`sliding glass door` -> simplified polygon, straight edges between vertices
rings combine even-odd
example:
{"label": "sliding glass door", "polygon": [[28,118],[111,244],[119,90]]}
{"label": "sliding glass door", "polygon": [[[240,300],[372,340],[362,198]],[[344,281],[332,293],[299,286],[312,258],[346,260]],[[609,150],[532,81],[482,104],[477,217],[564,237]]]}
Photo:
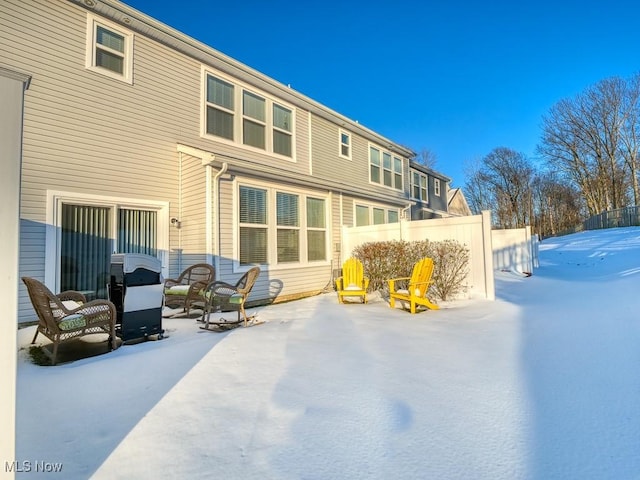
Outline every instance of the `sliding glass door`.
{"label": "sliding glass door", "polygon": [[158,211],[123,208],[112,206],[100,206],[63,203],[61,213],[61,232],[59,269],[60,277],[60,290],[76,290],[85,293],[88,299],[107,298],[106,286],[109,280],[110,258],[112,253],[141,253],[156,256],[158,251],[157,239],[158,235],[157,220]]}

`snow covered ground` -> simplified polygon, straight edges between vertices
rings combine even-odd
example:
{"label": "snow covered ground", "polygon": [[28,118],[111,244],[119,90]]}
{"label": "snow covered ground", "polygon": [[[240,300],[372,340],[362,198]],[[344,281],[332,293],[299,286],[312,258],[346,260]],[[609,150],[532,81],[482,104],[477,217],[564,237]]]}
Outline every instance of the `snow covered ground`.
{"label": "snow covered ground", "polygon": [[[31,365],[24,351],[20,352],[17,392],[17,462],[32,469],[17,478],[120,479],[202,478],[211,479],[582,479],[639,479],[640,471],[640,228],[621,228],[546,239],[540,246],[541,267],[529,279],[497,272],[497,301],[475,300],[446,303],[441,310],[411,315],[380,301],[364,305],[340,305],[332,294],[256,309],[265,325],[222,333],[204,332],[191,319],[166,319],[167,339],[122,347],[111,353],[52,367]],[[33,334],[33,327],[19,331],[19,344],[27,346]],[[37,473],[35,467],[61,464],[62,473]]]}

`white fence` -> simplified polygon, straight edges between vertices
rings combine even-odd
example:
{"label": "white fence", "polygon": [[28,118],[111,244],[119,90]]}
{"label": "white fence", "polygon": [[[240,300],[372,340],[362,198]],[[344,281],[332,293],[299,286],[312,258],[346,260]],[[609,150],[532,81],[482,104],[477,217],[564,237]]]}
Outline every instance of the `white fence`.
{"label": "white fence", "polygon": [[503,230],[491,230],[490,219],[490,212],[486,211],[479,215],[415,221],[403,221],[399,223],[356,227],[343,227],[341,255],[343,261],[350,256],[355,248],[364,243],[380,241],[401,240],[411,241],[427,239],[431,241],[454,240],[466,246],[470,253],[469,273],[466,280],[468,298],[477,297],[495,300],[494,270],[503,270],[516,272],[520,274],[531,274],[538,265],[538,247],[539,243],[537,235],[531,235],[531,227]]}
{"label": "white fence", "polygon": [[531,236],[531,227],[528,226],[524,228],[499,230],[492,230],[493,261],[494,269],[508,271],[513,271],[523,274],[532,274],[534,269],[538,267],[538,236]]}
{"label": "white fence", "polygon": [[350,256],[355,248],[364,243],[378,241],[401,240],[411,241],[427,239],[431,241],[455,240],[469,248],[470,255],[469,272],[466,282],[468,287],[467,294],[468,298],[477,297],[495,300],[493,256],[491,227],[489,210],[479,215],[415,221],[402,221],[398,223],[371,226],[351,227],[343,227],[341,255],[343,261]]}

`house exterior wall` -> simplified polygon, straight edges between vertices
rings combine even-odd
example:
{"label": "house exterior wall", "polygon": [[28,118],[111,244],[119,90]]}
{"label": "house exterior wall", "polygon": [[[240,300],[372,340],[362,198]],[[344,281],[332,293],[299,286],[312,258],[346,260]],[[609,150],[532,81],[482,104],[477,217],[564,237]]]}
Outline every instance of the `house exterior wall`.
{"label": "house exterior wall", "polygon": [[[3,392],[0,396],[0,422],[4,426],[0,432],[0,449],[8,460],[15,458],[15,434],[17,342],[16,318],[18,309],[19,219],[21,154],[24,92],[29,84],[29,77],[19,72],[0,69],[0,159],[2,159],[3,173],[0,183],[0,199],[2,206],[0,210],[0,220],[3,228],[0,232],[0,249],[3,253],[3,274],[0,280],[0,289],[3,293],[3,303],[5,314],[9,317],[0,325],[0,370],[3,381]],[[13,473],[5,470],[3,478],[14,478]]]}
{"label": "house exterior wall", "polygon": [[[25,98],[23,167],[22,172],[20,274],[42,279],[55,290],[59,202],[146,206],[159,212],[159,242],[164,276],[176,277],[187,265],[216,259],[217,278],[234,283],[247,267],[238,263],[238,185],[248,184],[298,194],[302,200],[310,196],[326,200],[326,258],[320,261],[265,265],[252,295],[254,299],[273,299],[276,294],[286,298],[320,290],[330,284],[331,273],[342,254],[338,248],[342,225],[354,225],[356,204],[398,213],[409,204],[409,151],[233,60],[135,12],[119,2],[106,0],[89,7],[77,0],[7,0],[0,3],[0,64],[31,74],[33,79]],[[205,134],[203,92],[208,74],[291,109],[294,119],[291,159]],[[88,25],[93,17],[130,33],[133,40],[133,73],[131,81],[122,81],[87,68]],[[402,159],[403,189],[390,188],[370,182],[369,146],[391,151]],[[26,292],[21,285],[19,321],[34,320]],[[201,157],[177,151],[180,144],[215,157],[215,165],[205,166]],[[340,131],[350,133],[350,159],[340,157]],[[227,170],[218,179],[216,174],[223,166]],[[176,218],[181,224],[170,224],[170,218]]]}
{"label": "house exterior wall", "polygon": [[[178,165],[174,142],[184,129],[185,122],[198,126],[198,116],[193,119],[184,110],[191,100],[198,107],[199,90],[197,76],[193,88],[171,89],[169,85],[184,84],[184,72],[199,69],[199,65],[185,57],[157,50],[153,44],[142,37],[136,37],[136,83],[131,85],[99,75],[84,68],[87,12],[67,2],[36,0],[0,2],[0,49],[3,63],[31,74],[34,82],[25,97],[21,211],[21,240],[20,275],[44,279],[46,262],[51,261],[46,254],[47,192],[51,190],[91,195],[103,195],[153,201],[166,201],[176,206]],[[24,287],[20,286],[20,320],[33,320],[31,306]]]}

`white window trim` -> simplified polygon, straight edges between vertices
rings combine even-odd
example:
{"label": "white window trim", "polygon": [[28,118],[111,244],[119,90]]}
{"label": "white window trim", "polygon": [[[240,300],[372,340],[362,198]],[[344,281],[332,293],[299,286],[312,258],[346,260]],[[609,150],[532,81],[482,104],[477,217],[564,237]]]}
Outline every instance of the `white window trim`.
{"label": "white window trim", "polygon": [[[129,84],[133,84],[133,66],[134,36],[133,32],[125,29],[119,25],[92,14],[88,12],[87,17],[86,50],[86,68],[94,72],[125,82]],[[122,75],[118,73],[96,65],[95,50],[96,52],[96,38],[97,26],[101,26],[123,36],[125,40],[124,53],[124,71]]]}
{"label": "white window trim", "polygon": [[436,178],[435,180],[434,178],[434,195],[437,196],[441,196],[441,185],[440,180]]}
{"label": "white window trim", "polygon": [[[261,269],[272,271],[306,268],[310,266],[325,266],[331,264],[331,248],[332,230],[330,196],[325,192],[319,192],[303,189],[289,189],[278,183],[266,182],[258,182],[250,179],[236,178],[233,182],[233,205],[238,206],[240,186],[259,189],[267,190],[267,239],[268,244],[267,251],[267,263],[258,265]],[[301,232],[299,241],[300,255],[300,262],[293,262],[277,263],[277,227],[276,192],[292,194],[299,197],[300,226],[295,228]],[[307,197],[321,199],[325,201],[326,241],[325,246],[325,260],[313,261],[307,261],[307,231],[323,229],[307,227],[306,202]],[[239,208],[234,207],[232,216],[233,226],[233,259],[232,264],[234,273],[245,273],[254,265],[241,265],[239,260],[240,228]]]}
{"label": "white window trim", "polygon": [[[291,105],[229,76],[202,65],[201,70],[201,83],[200,136],[209,140],[240,148],[290,162],[297,162],[296,149],[296,138],[297,110]],[[207,78],[208,74],[229,83],[234,86],[234,129],[234,139],[230,140],[206,132],[207,106]],[[248,118],[244,116],[242,98],[244,91],[263,98],[266,104],[265,141],[265,149],[243,144],[243,119]],[[291,111],[292,122],[291,131],[286,131],[274,126],[273,121],[273,109],[274,103]],[[291,135],[292,157],[274,152],[273,145],[273,130]]]}
{"label": "white window trim", "polygon": [[[404,163],[404,159],[400,156],[387,149],[385,149],[373,143],[369,143],[367,152],[369,173],[369,183],[378,186],[397,192],[404,192],[405,179],[404,176],[404,169],[403,165],[400,172],[402,185],[400,189],[394,187],[395,180],[394,157],[400,160],[402,166]],[[371,151],[372,147],[380,152],[380,182],[374,182],[371,177]],[[383,158],[385,153],[391,156],[391,177],[392,185],[388,186],[384,184],[384,162]]]}
{"label": "white window trim", "polygon": [[372,203],[354,202],[353,207],[353,226],[356,226],[357,213],[357,207],[359,206],[368,208],[369,224],[365,226],[373,226],[377,225],[373,223],[373,209],[383,209],[385,212],[385,220],[384,224],[390,224],[389,219],[389,211],[395,211],[398,216],[398,222],[392,222],[397,224],[401,218],[401,212],[399,208],[377,203]]}
{"label": "white window trim", "polygon": [[[339,157],[349,160],[352,160],[352,152],[353,146],[352,141],[352,137],[351,133],[343,129],[339,129],[338,142],[338,149]],[[347,136],[349,140],[348,147],[348,155],[344,155],[342,152],[342,146],[344,145],[342,142],[342,138],[343,134]]]}
{"label": "white window trim", "polygon": [[[45,283],[53,292],[58,292],[60,284],[59,263],[61,243],[61,233],[60,222],[63,203],[72,203],[86,205],[103,206],[113,208],[136,208],[154,210],[158,211],[157,226],[158,233],[157,240],[158,257],[161,261],[163,277],[168,277],[169,271],[169,202],[151,201],[136,199],[69,192],[47,190],[46,215],[45,252]],[[115,225],[112,234],[116,239]]]}
{"label": "white window trim", "polygon": [[[410,170],[410,177],[411,182],[410,189],[410,196],[412,199],[420,201],[424,203],[429,203],[429,176],[426,174],[417,170]],[[420,177],[425,179],[425,190],[426,198],[415,197],[413,192],[414,188],[414,174],[418,174]]]}

